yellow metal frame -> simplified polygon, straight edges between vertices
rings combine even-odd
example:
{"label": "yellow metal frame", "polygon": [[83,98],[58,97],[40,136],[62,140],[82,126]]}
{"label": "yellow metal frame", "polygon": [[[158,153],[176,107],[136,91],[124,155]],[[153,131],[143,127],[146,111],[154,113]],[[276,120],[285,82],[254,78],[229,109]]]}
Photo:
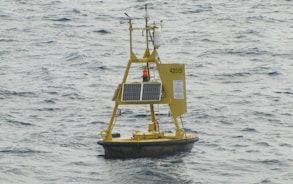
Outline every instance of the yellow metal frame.
{"label": "yellow metal frame", "polygon": [[[119,105],[142,104],[149,104],[151,115],[151,119],[152,123],[148,127],[148,133],[142,133],[139,131],[134,132],[132,138],[136,140],[147,139],[167,138],[170,139],[182,139],[186,135],[184,131],[181,127],[179,123],[177,117],[183,114],[187,111],[186,102],[185,72],[185,68],[184,64],[161,64],[157,58],[156,54],[158,49],[154,46],[152,51],[150,54],[149,45],[149,36],[148,38],[149,31],[155,31],[158,27],[148,25],[148,19],[146,15],[145,20],[145,27],[139,28],[132,28],[132,20],[133,19],[129,18],[130,49],[130,58],[127,65],[122,81],[118,86],[113,97],[113,101],[115,101],[115,103],[110,120],[108,126],[106,130],[102,130],[100,134],[104,142],[105,141],[112,141],[112,131],[116,117],[117,111]],[[122,92],[122,85],[126,83],[129,71],[132,63],[146,63],[149,72],[149,63],[153,63],[157,66],[163,88],[162,91],[161,101],[148,101],[126,102],[122,102],[121,98]],[[173,135],[168,134],[168,135],[163,132],[159,132],[158,125],[154,111],[154,104],[168,104],[170,108],[171,116],[174,123],[177,132]],[[132,32],[135,30],[139,30],[146,31],[146,49],[142,58],[138,58],[134,53],[132,47]]]}

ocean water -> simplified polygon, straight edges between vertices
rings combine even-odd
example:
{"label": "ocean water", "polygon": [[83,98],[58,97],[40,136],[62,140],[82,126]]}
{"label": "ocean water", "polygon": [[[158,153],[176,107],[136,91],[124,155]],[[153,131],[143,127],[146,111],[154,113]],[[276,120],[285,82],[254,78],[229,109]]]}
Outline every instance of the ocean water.
{"label": "ocean water", "polygon": [[[150,1],[138,0],[134,1],[56,0],[0,0],[0,183],[157,183],[226,183],[277,183],[288,184],[293,182],[293,13],[293,0],[248,0],[236,1],[230,0],[208,1],[199,0],[167,1]],[[125,12],[134,19],[134,26],[139,26],[143,21],[145,4],[147,4],[150,21],[158,24],[163,19],[162,27],[161,46],[158,50],[162,63],[185,63],[186,67],[188,106],[188,112],[182,116],[182,121],[187,132],[197,134],[201,140],[195,143],[191,152],[158,158],[126,159],[104,159],[102,147],[96,144],[99,139],[99,132],[107,126],[113,107],[112,96],[116,87],[121,81],[129,57],[128,24]],[[145,125],[144,107],[123,107],[116,123],[117,131],[128,133]],[[160,109],[161,125],[168,131],[173,131],[173,126],[168,120],[167,109]],[[140,66],[134,66],[133,78],[140,80]],[[143,55],[141,41],[137,41],[135,45],[137,55]],[[139,39],[146,39],[140,31],[135,36]]]}

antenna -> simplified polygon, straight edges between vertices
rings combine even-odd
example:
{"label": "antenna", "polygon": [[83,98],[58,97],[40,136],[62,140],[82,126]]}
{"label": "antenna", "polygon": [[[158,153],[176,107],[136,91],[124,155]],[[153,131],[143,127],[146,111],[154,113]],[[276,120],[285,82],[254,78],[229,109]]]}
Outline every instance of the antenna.
{"label": "antenna", "polygon": [[128,17],[130,18],[130,16],[125,12],[124,14]]}
{"label": "antenna", "polygon": [[145,17],[149,16],[147,14],[147,4],[145,4]]}
{"label": "antenna", "polygon": [[[148,22],[147,9],[147,4],[145,4],[145,28],[149,27],[148,26]],[[147,50],[149,48],[148,39],[148,32],[149,32],[147,28],[146,30],[146,44]]]}

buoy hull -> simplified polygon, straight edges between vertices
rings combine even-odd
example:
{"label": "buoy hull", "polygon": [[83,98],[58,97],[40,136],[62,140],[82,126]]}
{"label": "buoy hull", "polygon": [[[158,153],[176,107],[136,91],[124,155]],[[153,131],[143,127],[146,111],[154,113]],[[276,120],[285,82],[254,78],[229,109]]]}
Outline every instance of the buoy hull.
{"label": "buoy hull", "polygon": [[168,155],[180,152],[190,152],[192,149],[194,142],[198,141],[197,137],[193,138],[183,139],[175,139],[163,141],[155,141],[155,138],[153,142],[149,140],[147,141],[135,141],[137,142],[131,141],[127,142],[111,141],[99,141],[98,144],[102,145],[104,149],[105,153],[105,158],[129,158],[152,157],[156,157],[164,155]]}

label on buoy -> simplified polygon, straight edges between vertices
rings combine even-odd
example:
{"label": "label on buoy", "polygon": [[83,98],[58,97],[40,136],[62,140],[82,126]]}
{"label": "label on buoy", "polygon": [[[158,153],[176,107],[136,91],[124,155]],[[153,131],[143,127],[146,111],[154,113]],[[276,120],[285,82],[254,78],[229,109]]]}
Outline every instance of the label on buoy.
{"label": "label on buoy", "polygon": [[184,84],[183,80],[173,80],[173,89],[174,99],[184,99]]}

